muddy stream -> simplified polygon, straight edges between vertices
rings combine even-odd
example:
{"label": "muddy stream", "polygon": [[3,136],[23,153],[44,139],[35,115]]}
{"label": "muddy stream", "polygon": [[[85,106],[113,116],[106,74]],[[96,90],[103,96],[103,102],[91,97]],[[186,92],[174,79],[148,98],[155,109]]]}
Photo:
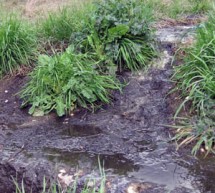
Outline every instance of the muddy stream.
{"label": "muddy stream", "polygon": [[28,193],[32,187],[33,193],[37,193],[41,188],[44,175],[53,179],[63,170],[69,175],[74,176],[79,172],[79,182],[83,181],[89,176],[99,177],[98,156],[104,165],[108,184],[107,192],[114,193],[135,192],[170,193],[215,192],[215,170],[214,157],[210,156],[206,159],[191,157],[189,148],[176,151],[176,146],[170,139],[172,134],[167,126],[171,124],[176,105],[173,97],[167,95],[174,85],[169,81],[172,74],[171,63],[176,45],[192,41],[195,26],[176,26],[159,29],[156,33],[157,40],[161,49],[160,55],[146,72],[140,72],[136,74],[127,73],[123,75],[129,82],[122,93],[115,93],[113,103],[93,113],[82,110],[76,111],[74,115],[62,118],[58,118],[53,114],[43,117],[32,117],[28,115],[26,109],[22,110],[19,108],[20,102],[16,94],[26,81],[25,77],[19,76],[3,80],[0,83],[0,193],[13,193],[14,187],[11,175],[20,182],[23,178]]}

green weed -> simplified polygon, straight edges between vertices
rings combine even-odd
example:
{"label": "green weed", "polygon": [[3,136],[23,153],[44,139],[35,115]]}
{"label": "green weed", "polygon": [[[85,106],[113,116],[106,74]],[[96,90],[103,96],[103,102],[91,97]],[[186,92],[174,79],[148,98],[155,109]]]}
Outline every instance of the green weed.
{"label": "green weed", "polygon": [[133,71],[142,68],[147,65],[147,63],[155,54],[152,41],[152,33],[149,25],[152,20],[151,10],[139,1],[131,0],[121,0],[117,1],[111,0],[106,0],[96,3],[95,10],[87,24],[88,34],[84,37],[81,45],[84,52],[90,49],[95,52],[99,59],[104,61],[100,67],[109,71],[113,71],[113,65],[117,66],[119,71],[121,71],[125,69],[129,69]]}
{"label": "green weed", "polygon": [[22,65],[30,65],[30,61],[35,57],[37,41],[35,32],[34,31],[31,26],[30,26],[24,21],[19,20],[16,16],[10,16],[2,21],[1,20],[0,27],[0,76],[4,75],[8,73],[11,73]]}
{"label": "green weed", "polygon": [[175,68],[175,73],[173,78],[177,83],[177,87],[181,92],[184,100],[177,111],[176,117],[185,104],[189,103],[191,112],[195,112],[198,118],[197,118],[195,123],[189,123],[192,125],[188,131],[184,130],[184,125],[183,123],[179,133],[176,135],[176,139],[186,141],[186,145],[187,144],[195,139],[196,143],[193,149],[193,153],[196,153],[200,146],[205,144],[208,148],[208,151],[212,151],[212,144],[213,144],[215,135],[214,134],[215,130],[214,124],[215,118],[214,116],[215,92],[215,34],[215,18],[212,13],[208,22],[200,25],[197,31],[197,43],[186,51],[188,54],[184,61],[185,63]]}
{"label": "green weed", "polygon": [[175,126],[176,130],[177,128],[177,133],[173,138],[178,144],[178,148],[179,148],[184,145],[193,144],[192,152],[195,156],[202,147],[206,152],[205,156],[207,156],[209,152],[215,153],[214,149],[215,131],[214,129],[215,125],[215,121],[207,117],[201,118],[197,116],[193,117],[188,119],[188,118],[179,119],[179,125]]}
{"label": "green weed", "polygon": [[39,56],[38,64],[30,75],[30,80],[22,91],[21,90],[20,96],[23,100],[23,106],[30,104],[31,106],[29,113],[32,114],[37,110],[41,111],[46,114],[55,109],[57,113],[60,117],[61,116],[68,112],[73,111],[77,106],[86,108],[89,106],[94,107],[96,102],[100,101],[104,103],[110,103],[110,94],[109,90],[116,89],[120,89],[120,85],[118,81],[114,78],[110,76],[106,75],[102,75],[97,72],[94,68],[97,62],[93,60],[86,54],[75,54],[71,45],[65,52],[61,54],[57,54],[52,57],[45,55]]}

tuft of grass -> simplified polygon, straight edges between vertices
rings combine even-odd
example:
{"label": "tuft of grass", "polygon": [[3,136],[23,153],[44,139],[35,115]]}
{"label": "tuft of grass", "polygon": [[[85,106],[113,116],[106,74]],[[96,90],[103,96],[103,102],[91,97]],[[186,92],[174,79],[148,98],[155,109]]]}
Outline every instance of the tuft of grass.
{"label": "tuft of grass", "polygon": [[37,110],[41,111],[46,114],[55,109],[57,113],[60,117],[68,112],[69,112],[74,110],[77,106],[87,108],[89,105],[93,108],[98,100],[104,103],[110,103],[110,94],[109,90],[120,89],[120,85],[118,81],[111,76],[99,74],[94,68],[97,62],[93,60],[86,54],[75,54],[72,46],[70,46],[65,52],[61,54],[57,54],[51,57],[44,55],[39,56],[38,64],[30,75],[30,80],[25,87],[20,93],[20,96],[23,100],[23,106],[26,106],[27,104],[31,105],[29,112],[31,114],[35,113]]}
{"label": "tuft of grass", "polygon": [[193,145],[193,147],[191,152],[194,156],[195,155],[199,152],[200,149],[204,149],[205,153],[206,152],[205,156],[207,156],[210,152],[215,153],[214,147],[215,133],[215,129],[214,131],[215,124],[214,120],[211,119],[206,117],[204,118],[199,118],[198,116],[194,116],[194,117],[187,119],[189,118],[180,118],[178,119],[179,123],[180,124],[174,127],[178,130],[177,131],[176,135],[172,138],[178,143],[178,145],[177,149],[184,145],[189,145],[189,144]]}
{"label": "tuft of grass", "polygon": [[51,12],[46,19],[39,24],[40,26],[40,36],[46,40],[44,41],[50,40],[48,41],[55,42],[70,42],[73,34],[82,31],[88,13],[91,9],[91,5],[85,3],[85,7],[79,6],[81,7],[75,7],[69,8],[71,7],[65,7],[61,9],[60,9],[56,12]]}
{"label": "tuft of grass", "polygon": [[175,68],[175,73],[173,78],[177,83],[177,87],[181,92],[184,100],[178,109],[176,115],[177,116],[180,111],[184,106],[185,104],[189,103],[191,112],[195,112],[197,117],[195,122],[190,122],[191,126],[187,127],[188,123],[181,123],[182,127],[178,131],[178,133],[175,138],[179,141],[182,140],[182,144],[188,144],[195,141],[194,147],[192,153],[196,154],[202,144],[206,146],[208,152],[214,152],[212,148],[214,144],[215,132],[215,119],[214,115],[215,99],[215,36],[215,19],[214,14],[211,14],[209,20],[204,24],[200,25],[197,31],[197,43],[186,51],[187,55],[184,61],[184,64],[179,66]]}
{"label": "tuft of grass", "polygon": [[211,10],[212,10],[213,0],[141,0],[145,3],[150,7],[153,8],[154,14],[155,14],[157,19],[161,18],[162,17],[167,17],[171,18],[176,19],[180,17],[185,15],[196,14],[200,14],[205,13]]}
{"label": "tuft of grass", "polygon": [[30,65],[30,61],[34,59],[37,48],[37,40],[36,35],[34,31],[30,25],[29,25],[24,21],[22,21],[15,16],[11,15],[5,19],[5,17],[2,22],[1,20],[0,27],[0,76],[11,73],[22,65]]}

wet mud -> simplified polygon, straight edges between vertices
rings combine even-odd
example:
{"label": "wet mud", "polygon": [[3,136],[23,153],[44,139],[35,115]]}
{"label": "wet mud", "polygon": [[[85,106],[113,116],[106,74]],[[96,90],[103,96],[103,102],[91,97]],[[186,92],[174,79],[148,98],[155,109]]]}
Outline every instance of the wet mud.
{"label": "wet mud", "polygon": [[175,101],[168,94],[173,87],[170,78],[173,72],[171,63],[176,45],[189,43],[193,38],[194,26],[178,26],[159,29],[156,34],[161,50],[160,56],[153,61],[150,69],[135,74],[127,73],[123,75],[129,83],[121,93],[114,93],[112,104],[105,106],[93,113],[83,110],[76,111],[72,116],[57,118],[54,113],[44,117],[33,117],[29,116],[26,109],[20,110],[20,101],[16,94],[26,81],[26,77],[19,76],[5,79],[0,82],[0,192],[9,193],[13,192],[14,188],[12,176],[19,182],[24,181],[28,193],[32,189],[36,193],[41,190],[44,175],[49,179],[55,179],[62,168],[73,174],[81,170],[80,181],[85,179],[94,172],[94,176],[99,176],[98,159],[104,164],[108,185],[107,192],[114,193],[129,192],[129,187],[137,192],[162,193],[168,192],[175,193],[215,192],[215,186],[213,182],[215,175],[214,157],[210,156],[206,159],[192,157],[189,150],[176,151],[175,143],[171,141],[171,132],[167,125],[171,125],[174,112]]}

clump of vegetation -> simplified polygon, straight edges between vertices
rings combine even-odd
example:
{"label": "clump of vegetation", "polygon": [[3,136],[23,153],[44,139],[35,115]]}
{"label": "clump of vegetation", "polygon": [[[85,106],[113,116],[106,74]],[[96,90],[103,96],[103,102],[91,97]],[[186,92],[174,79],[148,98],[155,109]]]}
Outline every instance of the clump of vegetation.
{"label": "clump of vegetation", "polygon": [[154,56],[154,49],[152,45],[151,32],[149,24],[151,16],[150,11],[140,1],[130,0],[123,0],[117,1],[109,0],[105,0],[96,4],[88,19],[81,19],[79,10],[76,14],[70,12],[64,11],[57,15],[50,15],[43,27],[45,35],[56,41],[61,41],[65,40],[72,42],[72,45],[64,52],[56,54],[51,57],[46,55],[39,56],[39,63],[30,75],[30,80],[22,91],[20,96],[23,100],[23,107],[30,103],[31,107],[28,113],[32,114],[39,111],[45,114],[56,109],[57,115],[61,116],[73,110],[77,107],[82,107],[86,108],[89,106],[93,107],[98,101],[105,103],[109,103],[109,91],[115,89],[120,89],[120,85],[115,76],[116,68],[122,71],[123,69],[137,70],[145,66],[150,59]]}
{"label": "clump of vegetation", "polygon": [[97,62],[89,58],[87,54],[75,54],[71,45],[65,52],[61,54],[57,54],[51,57],[46,55],[40,55],[39,58],[38,64],[30,75],[30,80],[22,91],[20,96],[23,100],[23,106],[30,103],[31,107],[28,113],[32,114],[38,109],[44,113],[48,113],[53,110],[56,110],[57,114],[60,116],[64,115],[67,112],[73,111],[77,106],[87,108],[90,104],[93,108],[96,101],[100,101],[104,103],[108,103],[110,98],[109,93],[109,89],[120,89],[120,85],[118,81],[114,78],[110,76],[106,75],[99,74],[94,68]]}
{"label": "clump of vegetation", "polygon": [[145,3],[150,7],[153,8],[154,14],[155,14],[157,19],[159,19],[163,17],[172,18],[176,19],[182,16],[184,16],[192,14],[201,14],[206,12],[212,9],[213,0],[173,0],[169,1],[165,0],[141,0]]}
{"label": "clump of vegetation", "polygon": [[152,19],[151,10],[147,7],[141,1],[137,0],[117,0],[119,1],[111,0],[103,0],[105,1],[98,2],[95,7],[95,10],[92,14],[89,21],[86,25],[88,30],[88,34],[86,38],[82,42],[81,47],[85,51],[90,49],[95,52],[98,58],[103,61],[100,66],[103,70],[113,71],[113,67],[116,65],[121,72],[124,69],[137,70],[145,66],[150,59],[154,56],[154,48],[152,42],[152,36],[151,29],[149,25]]}
{"label": "clump of vegetation", "polygon": [[84,20],[86,20],[86,15],[88,11],[86,8],[81,9],[69,8],[65,8],[57,12],[49,13],[48,17],[42,22],[40,29],[41,37],[42,37],[52,42],[70,42],[72,34],[79,31],[83,30]]}
{"label": "clump of vegetation", "polygon": [[182,92],[182,96],[184,99],[184,101],[179,108],[177,112],[179,112],[184,105],[189,102],[191,106],[190,108],[192,112],[195,111],[197,115],[196,119],[190,123],[186,121],[183,125],[178,131],[179,131],[175,138],[177,141],[182,139],[182,144],[187,144],[193,142],[195,139],[197,142],[193,149],[193,153],[197,153],[196,152],[203,144],[208,152],[213,151],[214,142],[215,134],[215,118],[214,114],[215,94],[215,35],[215,17],[211,14],[208,22],[203,25],[200,25],[197,34],[197,41],[195,45],[187,50],[186,51],[188,54],[185,60],[185,64],[177,67],[175,69],[174,79],[177,83],[177,88]]}
{"label": "clump of vegetation", "polygon": [[24,21],[19,20],[19,19],[14,16],[11,16],[1,21],[0,26],[0,76],[4,75],[8,73],[11,73],[22,65],[29,65],[31,60],[34,59],[35,54],[37,45],[36,35],[33,29]]}

